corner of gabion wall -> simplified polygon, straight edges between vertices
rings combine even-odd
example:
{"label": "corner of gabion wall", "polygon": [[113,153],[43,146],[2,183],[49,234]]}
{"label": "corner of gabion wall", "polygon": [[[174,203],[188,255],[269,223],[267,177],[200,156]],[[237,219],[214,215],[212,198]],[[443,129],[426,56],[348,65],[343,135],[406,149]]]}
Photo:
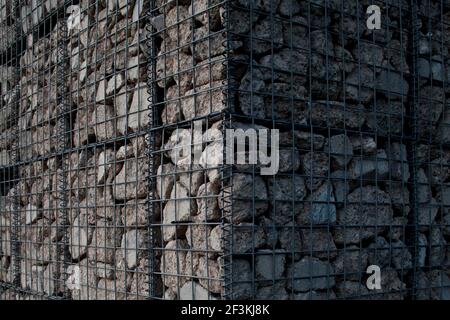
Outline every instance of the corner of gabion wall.
{"label": "corner of gabion wall", "polygon": [[[60,296],[76,299],[297,299],[445,299],[449,297],[449,189],[448,106],[450,9],[448,1],[422,0],[414,8],[409,1],[186,0],[126,1],[81,1],[68,8],[62,1],[27,2],[15,18],[8,3],[0,1],[0,31],[10,36],[1,37],[0,49],[9,47],[14,40],[16,18],[24,22],[20,30],[26,40],[16,66],[8,54],[1,62],[0,165],[2,169],[0,221],[0,282],[14,284],[18,264],[20,290],[5,286],[0,293],[2,299]],[[260,175],[262,164],[229,164],[227,129],[279,130],[279,169],[276,175]],[[382,30],[367,30],[365,9],[372,3],[381,6]],[[369,290],[366,284],[370,264],[381,267],[381,290]],[[77,9],[80,13],[78,25],[61,35],[63,19],[51,20],[50,16],[67,18]],[[12,243],[19,237],[20,261]],[[10,108],[19,100],[19,114]],[[69,133],[61,150],[62,133]],[[64,100],[57,88],[64,88]]]}

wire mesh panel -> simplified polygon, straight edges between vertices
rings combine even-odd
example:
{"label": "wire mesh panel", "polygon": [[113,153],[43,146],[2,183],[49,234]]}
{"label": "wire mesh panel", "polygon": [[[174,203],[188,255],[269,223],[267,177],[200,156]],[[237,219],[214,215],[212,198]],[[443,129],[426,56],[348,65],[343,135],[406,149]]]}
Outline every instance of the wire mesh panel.
{"label": "wire mesh panel", "polygon": [[188,300],[214,300],[223,297],[221,229],[222,219],[220,204],[222,189],[223,130],[222,126],[223,112],[227,107],[226,94],[227,89],[226,32],[223,16],[225,1],[153,1],[151,10],[152,32],[151,37],[155,49],[154,76],[151,84],[155,91],[155,100],[152,106],[155,114],[155,125],[152,130],[155,142],[151,157],[154,162],[153,177],[156,193],[151,202],[154,218],[152,225],[153,241],[152,255],[155,259],[154,280],[155,291],[151,294],[156,298]]}
{"label": "wire mesh panel", "polygon": [[[412,18],[409,4],[400,1],[233,1],[230,16],[231,42],[245,59],[232,62],[236,71],[235,104],[233,108],[233,122],[260,132],[279,130],[279,148],[272,143],[272,154],[279,152],[279,165],[276,175],[262,176],[261,168],[268,166],[261,161],[255,165],[234,165],[229,183],[232,202],[228,212],[231,225],[230,246],[224,249],[232,256],[231,271],[225,281],[230,283],[229,299],[262,299],[403,299],[410,295],[409,279],[413,270],[413,242],[409,240],[408,229],[412,220],[410,201],[410,171],[408,160],[407,144],[410,139],[408,123],[412,120],[409,105],[411,99],[409,62],[411,30],[407,28]],[[382,9],[380,30],[368,30],[366,9],[374,3]],[[366,284],[369,275],[366,271],[371,264],[381,268],[381,289],[369,290]]]}
{"label": "wire mesh panel", "polygon": [[449,68],[450,28],[450,8],[447,1],[420,1],[417,5],[417,12],[416,31],[418,44],[416,50],[416,78],[417,96],[415,130],[417,141],[415,155],[415,167],[417,215],[417,272],[415,284],[415,294],[418,299],[450,299],[449,257],[449,227],[450,219],[447,200],[450,194],[448,187],[450,150],[448,133],[449,129],[448,115],[449,111],[448,93],[449,94],[448,84],[450,80]]}
{"label": "wire mesh panel", "polygon": [[[17,69],[20,74],[19,107],[10,102],[4,104],[5,108],[17,108],[18,116],[2,119],[2,153],[5,157],[2,185],[2,281],[14,289],[13,293],[17,298],[110,299],[140,299],[148,297],[148,221],[146,205],[147,185],[146,131],[149,125],[147,84],[147,62],[144,31],[147,6],[143,1],[31,1],[21,3],[12,10],[24,42],[16,45],[22,51],[9,53],[2,72],[2,98],[13,100],[11,93],[16,85],[15,78],[6,74]],[[16,150],[9,146],[11,136],[17,143]],[[17,150],[18,155],[14,158],[9,153]],[[17,216],[17,223],[11,222]]]}
{"label": "wire mesh panel", "polygon": [[450,299],[448,173],[449,175],[448,108],[450,8],[447,0],[164,0],[38,1],[18,0],[0,3],[0,299],[143,299],[192,300],[244,299],[310,300],[327,299]]}

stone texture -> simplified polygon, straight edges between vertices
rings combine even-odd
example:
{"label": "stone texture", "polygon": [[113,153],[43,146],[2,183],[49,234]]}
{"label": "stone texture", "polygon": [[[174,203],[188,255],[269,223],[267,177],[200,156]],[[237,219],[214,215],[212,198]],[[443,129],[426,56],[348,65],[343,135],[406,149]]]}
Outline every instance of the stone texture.
{"label": "stone texture", "polygon": [[335,161],[340,169],[345,166],[349,163],[352,158],[353,154],[353,148],[352,143],[346,135],[342,134],[333,136],[328,140],[326,145],[325,150],[329,152],[331,156]]}
{"label": "stone texture", "polygon": [[306,257],[299,261],[290,265],[287,272],[289,278],[294,280],[287,282],[288,288],[293,290],[296,292],[306,292],[310,290],[318,290],[332,288],[335,284],[335,280],[333,276],[333,268],[329,263],[323,262],[316,258]]}
{"label": "stone texture", "polygon": [[126,267],[129,269],[134,269],[137,265],[140,258],[146,249],[147,237],[145,232],[141,230],[131,230],[123,234],[121,245],[121,249],[123,253],[124,258],[126,262]]}
{"label": "stone texture", "polygon": [[316,190],[311,193],[306,199],[306,201],[303,205],[304,209],[300,214],[298,218],[299,223],[304,224],[334,224],[336,221],[336,208],[334,203],[335,199],[333,192],[333,187],[331,183],[327,181],[320,187]]}
{"label": "stone texture", "polygon": [[[253,217],[257,217],[264,213],[268,208],[268,196],[266,184],[260,176],[254,176],[246,174],[235,174],[233,177],[233,188],[232,190],[234,195],[233,206],[233,218],[232,216],[233,223],[237,224],[241,222],[248,221]],[[223,206],[222,201],[220,201],[218,206]],[[253,198],[255,200],[248,201]]]}
{"label": "stone texture", "polygon": [[[337,219],[338,226],[335,231],[334,237],[336,242],[341,243],[359,243],[359,241],[372,237],[381,232],[392,223],[393,215],[393,211],[391,205],[391,200],[388,194],[374,186],[368,186],[359,188],[350,193],[347,198],[347,205],[343,210],[338,210]],[[344,225],[348,227],[343,228]]]}
{"label": "stone texture", "polygon": [[79,259],[88,252],[88,247],[92,240],[93,230],[92,226],[88,225],[88,215],[83,213],[78,216],[74,221],[71,226],[69,236],[69,244],[70,242],[69,250],[73,259]]}
{"label": "stone texture", "polygon": [[[195,200],[190,198],[189,194],[187,189],[177,182],[172,190],[171,197],[168,201],[164,209],[163,214],[163,224],[164,222],[163,230],[164,240],[167,241],[171,240],[175,238],[177,234],[177,229],[182,234],[185,227],[181,226],[177,227],[176,224],[178,222],[184,222],[188,221],[191,217],[197,213],[197,206]],[[175,224],[172,226],[170,225]]]}
{"label": "stone texture", "polygon": [[114,199],[125,200],[136,198],[141,198],[145,197],[147,192],[146,187],[146,182],[144,178],[144,173],[146,169],[146,162],[139,159],[134,158],[130,158],[124,163],[122,170],[118,174],[115,179],[115,184],[113,188],[114,195]]}
{"label": "stone texture", "polygon": [[256,253],[255,264],[255,268],[256,278],[262,280],[274,281],[282,279],[282,277],[285,271],[286,256],[283,254],[283,250],[276,251],[268,250],[261,250]]}

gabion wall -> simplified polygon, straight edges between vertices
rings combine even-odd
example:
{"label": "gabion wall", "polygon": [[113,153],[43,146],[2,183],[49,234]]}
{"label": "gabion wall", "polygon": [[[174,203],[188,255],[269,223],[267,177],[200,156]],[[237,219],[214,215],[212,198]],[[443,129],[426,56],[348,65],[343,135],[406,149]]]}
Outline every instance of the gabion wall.
{"label": "gabion wall", "polygon": [[[1,174],[0,257],[0,299],[233,299],[450,299],[450,228],[449,150],[450,2],[442,0],[405,1],[287,0],[17,1],[0,1],[1,58],[0,165]],[[234,164],[224,160],[249,153],[249,149],[230,148],[228,130],[279,129],[279,169],[276,175],[261,175],[262,164]],[[366,8],[374,3],[381,8],[382,30],[368,30]],[[369,290],[366,285],[370,264],[381,268],[381,289]]]}

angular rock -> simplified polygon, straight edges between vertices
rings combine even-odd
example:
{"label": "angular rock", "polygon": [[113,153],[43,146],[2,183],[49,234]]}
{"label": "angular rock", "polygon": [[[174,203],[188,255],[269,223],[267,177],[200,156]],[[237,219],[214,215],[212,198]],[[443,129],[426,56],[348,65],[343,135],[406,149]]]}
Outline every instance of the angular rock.
{"label": "angular rock", "polygon": [[336,135],[331,137],[327,142],[325,147],[325,151],[330,153],[330,155],[335,161],[338,165],[339,169],[345,166],[349,163],[352,158],[353,154],[353,148],[351,140],[344,134],[340,135]]}
{"label": "angular rock", "polygon": [[111,222],[103,218],[101,219],[97,219],[94,231],[92,236],[92,240],[88,250],[88,256],[91,261],[108,263],[113,264],[115,256],[115,249],[120,247],[120,243],[122,236],[123,230],[112,222]]}
{"label": "angular rock", "polygon": [[211,294],[198,283],[197,282],[189,281],[180,287],[179,292],[179,300],[201,300],[199,301],[208,300],[216,300]]}
{"label": "angular rock", "polygon": [[287,287],[297,292],[306,292],[310,290],[319,290],[332,288],[335,284],[335,280],[333,275],[333,267],[327,262],[323,262],[316,258],[305,257],[298,262],[294,263],[289,266],[287,271],[288,279],[294,279],[287,282]]}
{"label": "angular rock", "polygon": [[181,226],[177,227],[176,222],[184,222],[188,221],[191,217],[197,213],[197,206],[195,200],[190,197],[187,189],[177,182],[172,190],[171,197],[168,201],[164,209],[163,214],[163,221],[164,225],[163,230],[164,240],[167,241],[174,239],[177,234],[177,228],[178,228],[181,233],[185,228]]}
{"label": "angular rock", "polygon": [[219,186],[216,185],[209,182],[209,183],[201,185],[198,190],[197,197],[198,197],[197,202],[198,211],[196,217],[195,215],[195,220],[201,222],[213,221],[219,219],[221,215],[220,214],[218,200],[219,202]]}
{"label": "angular rock", "polygon": [[356,246],[347,246],[344,251],[340,252],[333,264],[336,275],[342,276],[345,274],[346,279],[359,280],[365,272],[368,260],[368,256],[367,251]]}
{"label": "angular rock", "polygon": [[300,230],[302,248],[305,253],[320,259],[324,259],[329,260],[335,258],[337,255],[337,249],[332,236],[330,232],[325,228],[306,228]]}
{"label": "angular rock", "polygon": [[83,256],[88,252],[88,246],[92,242],[93,229],[88,223],[88,218],[87,214],[80,214],[74,221],[71,226],[69,230],[69,252],[71,253],[72,259],[79,259]]}
{"label": "angular rock", "polygon": [[251,266],[249,262],[245,260],[239,259],[233,259],[232,263],[233,277],[233,282],[231,286],[231,299],[251,299],[253,296],[252,284],[253,274]]}
{"label": "angular rock", "polygon": [[[133,227],[134,228],[143,228],[147,227],[148,223],[148,219],[147,204],[146,200],[141,200],[137,201],[135,200],[131,200],[126,202],[122,210],[122,223],[125,228]],[[157,209],[159,212],[158,208]]]}
{"label": "angular rock", "polygon": [[333,192],[333,187],[330,182],[326,181],[321,187],[311,193],[307,198],[304,204],[304,209],[298,218],[298,222],[301,224],[334,224],[336,221],[336,215],[335,198]]}
{"label": "angular rock", "polygon": [[172,174],[175,172],[175,166],[169,162],[168,164],[164,164],[160,165],[157,171],[157,185],[156,185],[158,196],[159,194],[160,199],[165,200],[170,198],[170,197],[175,180],[175,175]]}
{"label": "angular rock", "polygon": [[303,156],[302,161],[302,166],[304,174],[308,177],[306,183],[307,188],[312,191],[317,189],[323,182],[326,178],[328,174],[329,170],[329,158],[325,153],[321,152],[309,152]]}
{"label": "angular rock", "polygon": [[378,150],[376,156],[368,158],[362,157],[354,158],[350,164],[350,166],[348,170],[350,178],[356,180],[360,180],[384,179],[389,173],[389,167],[388,156],[384,150]]}
{"label": "angular rock", "polygon": [[140,258],[144,253],[147,249],[147,237],[145,231],[139,230],[130,230],[124,234],[122,238],[121,247],[125,261],[126,261],[126,267],[129,269],[134,269],[137,265]]}
{"label": "angular rock", "polygon": [[[268,209],[268,197],[267,188],[263,179],[259,176],[254,176],[247,174],[233,174],[232,190],[234,195],[233,204],[233,218],[232,216],[233,223],[237,224],[241,222],[248,221],[261,215]],[[219,201],[219,206],[224,210],[222,201]]]}
{"label": "angular rock", "polygon": [[283,252],[284,250],[260,250],[255,253],[256,254],[255,263],[255,268],[256,278],[260,280],[276,281],[282,279],[285,270],[286,256]]}
{"label": "angular rock", "polygon": [[146,166],[147,166],[146,162],[139,159],[132,158],[126,160],[122,169],[116,177],[115,182],[113,189],[114,194],[114,198],[120,200],[127,200],[137,198],[142,198],[146,196],[147,192],[146,187],[145,174]]}
{"label": "angular rock", "polygon": [[337,243],[358,243],[362,240],[370,238],[383,231],[388,226],[392,224],[393,212],[391,205],[391,200],[388,194],[374,186],[367,186],[356,189],[347,196],[347,206],[343,209],[338,211],[337,219],[338,227],[336,228],[334,236]]}
{"label": "angular rock", "polygon": [[171,288],[176,292],[178,291],[177,288],[181,288],[190,278],[186,276],[187,272],[191,267],[187,259],[187,252],[186,249],[190,248],[185,240],[171,240],[165,247],[162,254],[161,261],[162,281],[165,286]]}
{"label": "angular rock", "polygon": [[149,104],[148,100],[150,97],[148,93],[146,83],[138,83],[135,88],[135,90],[129,111],[128,112],[128,121],[127,125],[135,132],[141,131],[145,128],[150,124],[150,111]]}

